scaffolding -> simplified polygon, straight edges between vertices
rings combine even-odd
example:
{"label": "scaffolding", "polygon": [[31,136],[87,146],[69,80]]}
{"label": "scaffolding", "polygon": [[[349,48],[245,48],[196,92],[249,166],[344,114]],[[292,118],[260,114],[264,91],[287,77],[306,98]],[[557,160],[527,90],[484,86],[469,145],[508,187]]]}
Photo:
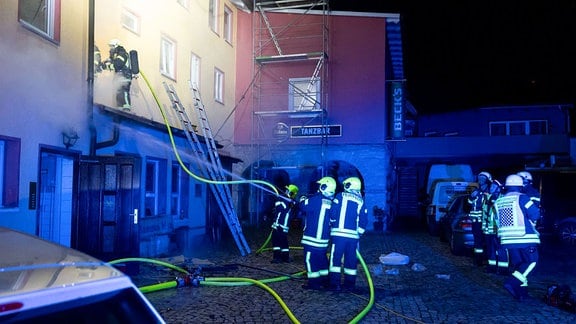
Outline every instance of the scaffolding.
{"label": "scaffolding", "polygon": [[[263,1],[254,0],[253,5],[254,10],[253,29],[254,82],[253,87],[252,141],[256,157],[252,176],[257,178],[269,173],[273,174],[279,170],[293,170],[303,167],[299,163],[289,162],[283,159],[287,154],[283,154],[286,147],[289,151],[292,144],[306,144],[319,145],[320,149],[313,151],[317,156],[318,165],[324,165],[327,142],[327,135],[302,140],[292,135],[294,130],[310,127],[325,127],[327,123],[328,106],[329,12],[328,0],[313,0],[309,1],[295,0]],[[250,194],[253,206],[264,206],[269,198],[266,193],[259,190]],[[261,207],[256,207],[255,219],[251,219],[251,223],[259,223]]]}
{"label": "scaffolding", "polygon": [[[327,66],[328,56],[328,0],[317,1],[283,0],[280,1],[254,1],[254,9],[258,18],[254,19],[254,60],[255,72],[252,141],[258,148],[258,157],[266,156],[266,152],[263,148],[289,141],[291,133],[290,128],[294,126],[313,124],[325,125],[327,110],[328,70]],[[322,138],[323,147],[326,142]]]}

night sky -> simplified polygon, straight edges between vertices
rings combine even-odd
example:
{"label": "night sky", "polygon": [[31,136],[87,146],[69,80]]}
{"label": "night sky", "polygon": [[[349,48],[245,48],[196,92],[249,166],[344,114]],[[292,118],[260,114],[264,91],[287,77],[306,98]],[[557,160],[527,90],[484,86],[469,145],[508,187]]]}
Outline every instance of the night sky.
{"label": "night sky", "polygon": [[461,1],[411,1],[407,0],[381,1],[331,0],[330,10],[348,10],[401,13],[405,72],[408,97],[420,114],[468,109],[478,107],[506,105],[576,103],[576,0],[543,1],[535,0],[528,2],[507,0]]}

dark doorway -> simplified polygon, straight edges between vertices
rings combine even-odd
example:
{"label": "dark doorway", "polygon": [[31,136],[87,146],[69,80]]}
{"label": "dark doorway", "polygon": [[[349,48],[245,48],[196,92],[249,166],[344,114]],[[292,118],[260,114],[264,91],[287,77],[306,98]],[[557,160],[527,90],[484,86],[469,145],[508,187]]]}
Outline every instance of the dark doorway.
{"label": "dark doorway", "polygon": [[77,231],[74,238],[75,248],[106,261],[127,257],[139,257],[139,242],[138,221],[140,209],[139,201],[141,165],[140,158],[123,156],[121,157],[83,157],[80,162],[79,193],[79,215],[77,223]]}

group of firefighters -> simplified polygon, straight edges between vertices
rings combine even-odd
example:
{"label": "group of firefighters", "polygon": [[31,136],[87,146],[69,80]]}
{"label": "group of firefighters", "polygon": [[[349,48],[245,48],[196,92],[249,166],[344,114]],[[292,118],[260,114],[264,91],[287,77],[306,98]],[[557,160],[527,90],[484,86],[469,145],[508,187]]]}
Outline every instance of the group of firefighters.
{"label": "group of firefighters", "polygon": [[304,220],[304,227],[301,242],[304,254],[304,261],[307,273],[307,284],[301,286],[305,289],[319,290],[326,289],[337,292],[342,291],[353,291],[355,287],[358,260],[356,254],[360,237],[365,231],[367,223],[367,212],[361,192],[362,184],[358,177],[349,177],[342,182],[343,192],[336,193],[337,184],[335,178],[327,176],[317,181],[318,191],[310,197],[302,196],[299,202],[295,201],[298,191],[298,187],[292,184],[286,187],[286,197],[281,197],[276,201],[274,211],[275,218],[272,227],[273,263],[289,262],[289,249],[287,235],[289,227],[291,213],[301,215]]}
{"label": "group of firefighters", "polygon": [[535,226],[540,217],[540,193],[533,185],[532,175],[528,171],[523,171],[507,176],[504,185],[492,177],[489,172],[483,171],[477,175],[478,187],[469,196],[468,201],[472,207],[469,216],[472,220],[472,230],[474,238],[473,259],[476,266],[483,266],[487,260],[486,272],[508,275],[503,287],[517,300],[523,300],[527,298],[528,275],[532,272],[538,261],[538,246],[540,242],[539,234]]}
{"label": "group of firefighters", "polygon": [[[357,251],[360,236],[365,232],[367,221],[367,212],[361,192],[361,180],[355,176],[342,181],[343,191],[336,194],[336,181],[331,177],[324,177],[317,181],[318,191],[310,197],[303,196],[297,203],[298,187],[293,184],[286,186],[286,194],[276,201],[274,211],[275,218],[272,225],[273,263],[289,262],[289,249],[287,236],[291,219],[291,213],[303,215],[305,224],[301,241],[303,248],[308,281],[302,288],[315,290],[326,289],[333,291],[350,291],[354,289],[357,273]],[[533,186],[533,178],[529,172],[523,171],[508,176],[503,185],[488,172],[484,171],[477,174],[478,186],[468,197],[474,239],[473,260],[478,267],[487,263],[486,271],[507,276],[503,286],[516,300],[523,300],[527,298],[528,275],[533,271],[538,261],[538,247],[540,240],[536,225],[540,217],[540,194]]]}

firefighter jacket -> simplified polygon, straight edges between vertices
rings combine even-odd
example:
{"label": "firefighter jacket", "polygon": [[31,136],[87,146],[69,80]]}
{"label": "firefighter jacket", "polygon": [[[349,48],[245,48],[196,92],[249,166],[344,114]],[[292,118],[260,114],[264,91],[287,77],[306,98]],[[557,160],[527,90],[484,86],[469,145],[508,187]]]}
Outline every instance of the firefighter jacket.
{"label": "firefighter jacket", "polygon": [[289,229],[290,216],[292,207],[292,202],[282,199],[277,201],[276,200],[274,211],[276,217],[271,227],[274,229],[282,228],[283,232],[288,233]]}
{"label": "firefighter jacket", "polygon": [[132,76],[130,66],[129,57],[128,53],[123,46],[118,46],[115,48],[110,50],[110,57],[109,59],[113,65],[114,71],[121,73],[127,78],[131,78]]}
{"label": "firefighter jacket", "polygon": [[538,207],[534,203],[528,195],[515,191],[511,191],[495,201],[495,218],[498,229],[497,234],[500,239],[501,245],[506,248],[512,246],[516,248],[522,248],[536,245],[540,243],[539,234],[535,227],[536,222],[540,216]]}
{"label": "firefighter jacket", "polygon": [[332,200],[325,197],[322,194],[318,193],[301,202],[299,206],[299,209],[304,216],[304,223],[303,236],[301,242],[302,245],[318,248],[327,248],[329,244],[330,232],[330,213],[332,205]]}
{"label": "firefighter jacket", "polygon": [[468,198],[468,202],[471,206],[470,210],[469,215],[473,222],[482,222],[483,214],[484,216],[485,206],[489,198],[489,193],[482,190],[478,188],[472,192]]}
{"label": "firefighter jacket", "polygon": [[367,209],[365,208],[363,198],[358,194],[347,192],[342,192],[335,196],[333,203],[333,207],[336,207],[331,215],[331,235],[334,236],[357,239],[364,233],[368,222],[367,219]]}
{"label": "firefighter jacket", "polygon": [[487,196],[486,202],[483,207],[483,217],[482,226],[484,234],[497,234],[497,225],[495,221],[495,214],[494,203],[501,195],[499,188],[491,188],[491,192]]}

